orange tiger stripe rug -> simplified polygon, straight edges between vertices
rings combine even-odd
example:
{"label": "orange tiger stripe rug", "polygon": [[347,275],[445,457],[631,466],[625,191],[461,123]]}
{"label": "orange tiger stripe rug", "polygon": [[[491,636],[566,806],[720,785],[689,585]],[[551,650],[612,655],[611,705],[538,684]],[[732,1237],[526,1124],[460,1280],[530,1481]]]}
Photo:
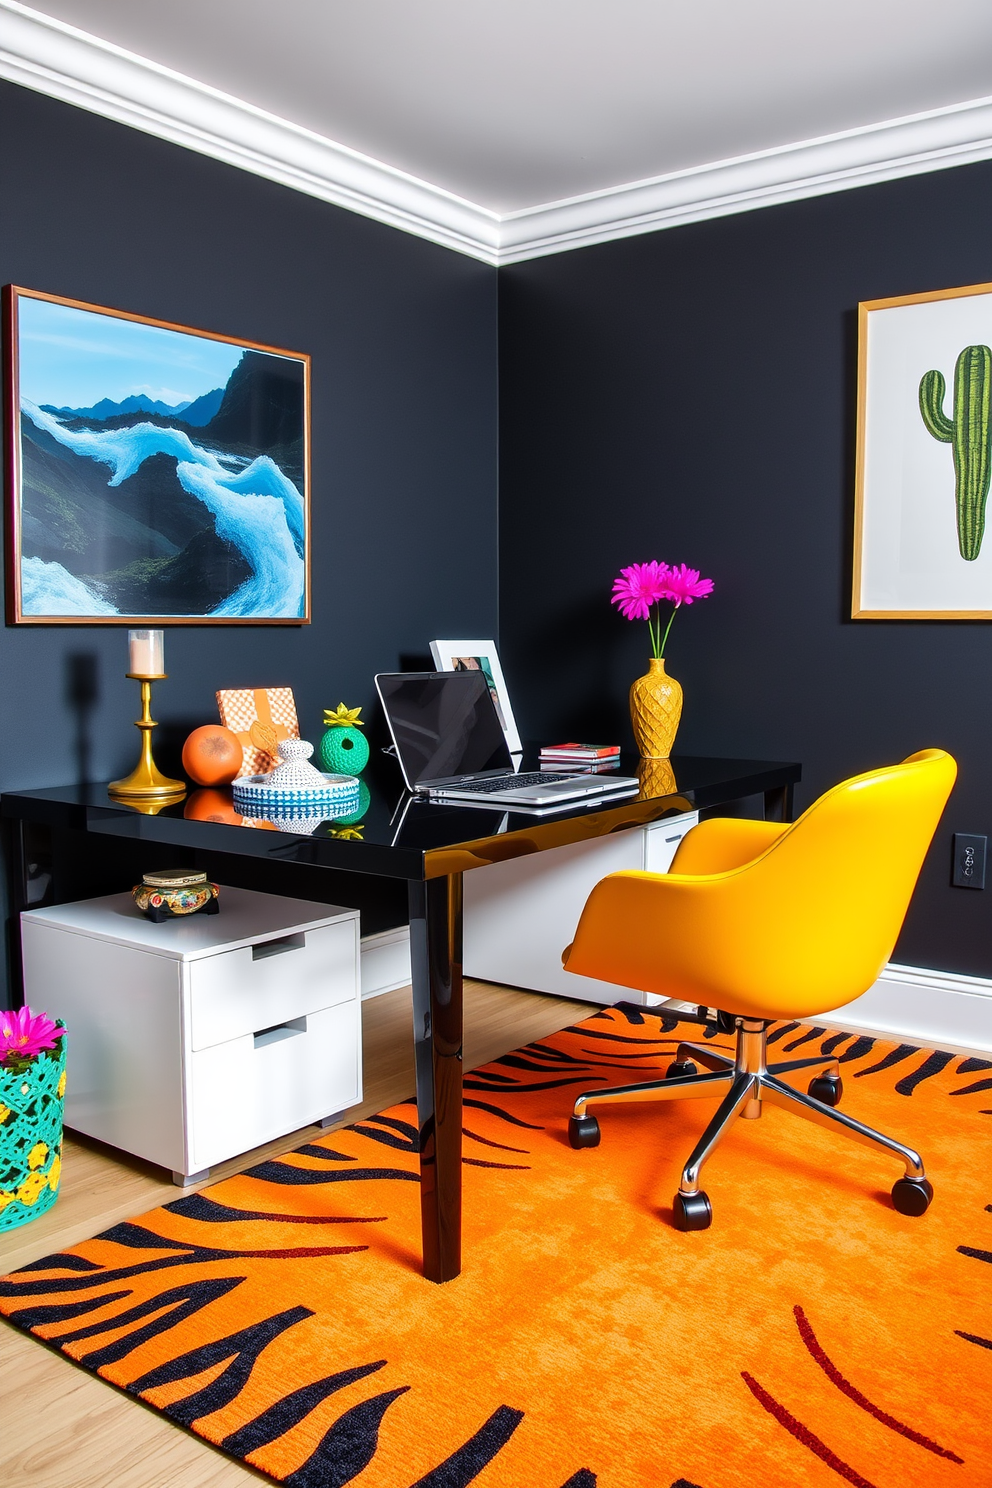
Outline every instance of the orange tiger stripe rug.
{"label": "orange tiger stripe rug", "polygon": [[21,1269],[0,1283],[0,1307],[11,1321],[228,1453],[295,1488],[728,1488],[832,1488],[981,1488],[992,1483],[992,1170],[992,1062],[793,1024],[774,1026],[774,1053],[837,1052],[845,1081],[844,1110],[921,1150],[936,1196],[923,1218],[898,1215],[888,1193],[902,1168],[882,1155],[768,1106],[759,1121],[739,1121],[704,1171],[714,1222],[706,1232],[677,1233],[669,1210],[682,1165],[714,1108],[705,1101],[600,1108],[602,1146],[577,1152],[567,1145],[567,1115],[579,1090],[663,1075],[680,1037],[700,1038],[699,1027],[622,1005],[495,1061],[465,1077],[464,1272],[442,1287],[419,1275],[419,1204],[415,1112],[409,1101]]}

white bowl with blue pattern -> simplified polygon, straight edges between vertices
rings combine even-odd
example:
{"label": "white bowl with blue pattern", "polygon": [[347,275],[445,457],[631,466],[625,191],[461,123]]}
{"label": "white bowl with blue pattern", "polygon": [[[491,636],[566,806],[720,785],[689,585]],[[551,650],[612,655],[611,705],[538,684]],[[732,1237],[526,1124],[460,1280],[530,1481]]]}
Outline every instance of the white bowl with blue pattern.
{"label": "white bowl with blue pattern", "polygon": [[319,816],[326,820],[357,810],[360,803],[360,781],[354,776],[320,772],[308,762],[314,748],[307,740],[289,739],[279,744],[278,751],[284,762],[267,774],[243,777],[234,781],[232,787],[234,804],[245,816],[290,819]]}

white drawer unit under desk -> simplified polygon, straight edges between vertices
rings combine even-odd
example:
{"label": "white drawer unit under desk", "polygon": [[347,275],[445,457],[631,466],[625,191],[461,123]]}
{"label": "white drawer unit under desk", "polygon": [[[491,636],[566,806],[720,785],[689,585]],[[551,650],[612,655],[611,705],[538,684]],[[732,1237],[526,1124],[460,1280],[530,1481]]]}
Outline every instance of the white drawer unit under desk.
{"label": "white drawer unit under desk", "polygon": [[362,1097],[359,914],[354,910],[233,888],[222,888],[218,915],[197,914],[153,924],[139,912],[127,893],[22,913],[21,919],[25,996],[32,1007],[64,1020],[69,1034],[65,1125],[164,1167],[181,1183],[226,1159],[355,1105]]}
{"label": "white drawer unit under desk", "polygon": [[645,993],[565,972],[561,965],[561,952],[571,943],[584,903],[595,884],[610,873],[632,869],[667,873],[680,841],[698,820],[697,811],[666,817],[645,827],[634,827],[617,833],[486,866],[464,874],[463,972],[472,977],[586,1001],[613,1003],[623,1000],[643,1004],[663,1001]]}

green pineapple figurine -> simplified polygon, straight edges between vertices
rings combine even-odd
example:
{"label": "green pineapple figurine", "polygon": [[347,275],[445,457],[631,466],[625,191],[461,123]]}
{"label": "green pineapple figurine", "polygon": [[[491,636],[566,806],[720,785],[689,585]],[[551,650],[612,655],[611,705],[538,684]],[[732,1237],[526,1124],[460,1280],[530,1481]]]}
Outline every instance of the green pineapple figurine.
{"label": "green pineapple figurine", "polygon": [[365,767],[369,758],[369,746],[364,735],[358,731],[365,726],[360,719],[361,707],[349,709],[341,702],[335,711],[325,710],[324,717],[326,729],[320,741],[318,754],[322,769],[329,773],[356,775]]}

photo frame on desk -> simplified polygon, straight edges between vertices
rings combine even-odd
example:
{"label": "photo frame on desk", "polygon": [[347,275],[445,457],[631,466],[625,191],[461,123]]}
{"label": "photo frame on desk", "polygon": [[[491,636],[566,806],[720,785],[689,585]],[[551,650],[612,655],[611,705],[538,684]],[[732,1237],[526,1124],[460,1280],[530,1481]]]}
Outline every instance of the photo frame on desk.
{"label": "photo frame on desk", "polygon": [[308,624],[310,616],[310,359],[307,355],[8,284],[3,290],[5,385],[7,619],[10,624]]}
{"label": "photo frame on desk", "polygon": [[504,734],[510,754],[522,753],[522,745],[512,711],[494,640],[434,640],[429,644],[437,671],[480,670],[485,675]]}

